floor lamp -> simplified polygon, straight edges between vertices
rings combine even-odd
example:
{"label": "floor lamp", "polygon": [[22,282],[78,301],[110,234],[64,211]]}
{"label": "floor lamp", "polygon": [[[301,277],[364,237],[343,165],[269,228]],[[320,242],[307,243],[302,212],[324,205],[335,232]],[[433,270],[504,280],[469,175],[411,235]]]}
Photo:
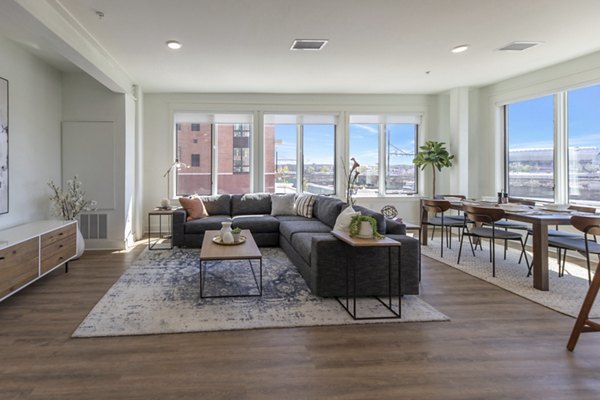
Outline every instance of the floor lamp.
{"label": "floor lamp", "polygon": [[168,209],[170,208],[170,176],[172,171],[175,170],[179,170],[183,168],[187,168],[186,164],[181,162],[177,159],[176,159],[167,170],[163,176],[167,178],[167,197],[162,199],[161,202],[161,207]]}

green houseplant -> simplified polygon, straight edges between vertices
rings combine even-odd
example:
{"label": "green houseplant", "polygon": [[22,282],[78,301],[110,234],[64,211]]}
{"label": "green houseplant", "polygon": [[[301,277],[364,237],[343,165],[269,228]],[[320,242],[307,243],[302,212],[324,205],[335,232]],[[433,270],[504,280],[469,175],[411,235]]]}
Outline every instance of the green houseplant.
{"label": "green houseplant", "polygon": [[234,240],[235,244],[236,243],[240,241],[241,228],[240,227],[239,227],[232,228],[232,232],[231,230]]}
{"label": "green houseplant", "polygon": [[432,196],[435,197],[436,179],[436,169],[441,172],[442,168],[452,166],[452,160],[454,159],[454,155],[450,155],[445,146],[445,142],[431,141],[427,141],[424,145],[419,147],[420,149],[413,161],[414,164],[421,168],[421,170],[425,170],[429,166],[431,166],[433,175],[432,178]]}
{"label": "green houseplant", "polygon": [[362,222],[368,222],[371,226],[372,235],[376,239],[380,239],[384,237],[377,232],[377,221],[373,217],[365,215],[356,215],[352,217],[351,222],[349,228],[349,236],[352,237],[358,236],[360,231]]}

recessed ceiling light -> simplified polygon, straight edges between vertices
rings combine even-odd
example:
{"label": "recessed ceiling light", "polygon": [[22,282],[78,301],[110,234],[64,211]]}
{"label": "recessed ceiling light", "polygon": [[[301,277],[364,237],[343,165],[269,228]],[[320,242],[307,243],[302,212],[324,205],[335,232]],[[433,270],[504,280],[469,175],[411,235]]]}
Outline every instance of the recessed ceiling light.
{"label": "recessed ceiling light", "polygon": [[295,39],[290,49],[291,50],[308,50],[317,51],[322,50],[324,46],[328,43],[328,40],[322,39]]}
{"label": "recessed ceiling light", "polygon": [[453,53],[460,53],[466,51],[469,47],[469,45],[467,44],[463,44],[461,45],[456,46],[450,51]]}
{"label": "recessed ceiling light", "polygon": [[182,46],[180,42],[173,40],[171,40],[166,42],[167,47],[174,50],[180,49]]}

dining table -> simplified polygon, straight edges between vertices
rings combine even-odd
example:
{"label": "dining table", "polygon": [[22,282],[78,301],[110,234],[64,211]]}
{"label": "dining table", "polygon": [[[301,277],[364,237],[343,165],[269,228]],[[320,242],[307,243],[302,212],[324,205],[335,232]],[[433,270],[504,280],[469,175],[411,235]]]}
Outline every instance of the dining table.
{"label": "dining table", "polygon": [[[548,227],[559,225],[570,225],[570,218],[572,214],[586,215],[582,212],[569,210],[556,210],[539,207],[522,206],[517,209],[511,210],[505,209],[505,218],[531,224],[532,228],[532,244],[533,264],[532,271],[534,288],[543,291],[549,291],[548,246]],[[477,202],[469,201],[464,203],[485,207],[499,207],[499,205],[487,202]],[[421,245],[427,245],[427,225],[423,225],[421,241]],[[457,210],[461,211],[463,207],[463,202],[455,201],[451,202],[451,208]],[[423,210],[421,218],[427,218],[427,211]]]}

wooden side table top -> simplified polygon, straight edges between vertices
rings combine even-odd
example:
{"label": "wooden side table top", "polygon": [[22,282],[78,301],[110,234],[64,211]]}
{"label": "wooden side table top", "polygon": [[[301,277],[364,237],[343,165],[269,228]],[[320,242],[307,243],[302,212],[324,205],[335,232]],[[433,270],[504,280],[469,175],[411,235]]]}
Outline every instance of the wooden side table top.
{"label": "wooden side table top", "polygon": [[149,214],[154,215],[167,215],[171,214],[175,211],[181,208],[182,207],[174,207],[167,209],[159,207],[155,207],[154,209],[149,212]]}
{"label": "wooden side table top", "polygon": [[386,237],[379,239],[372,238],[366,239],[355,237],[350,237],[348,233],[338,230],[334,230],[330,232],[337,238],[354,247],[397,247],[401,246],[401,243],[390,238]]}
{"label": "wooden side table top", "polygon": [[200,261],[213,260],[226,260],[249,259],[261,259],[262,255],[252,236],[250,230],[245,229],[241,231],[241,235],[245,236],[246,240],[244,243],[235,245],[222,245],[214,243],[212,240],[215,236],[219,236],[220,232],[219,230],[209,230],[205,231],[204,237],[200,254]]}

